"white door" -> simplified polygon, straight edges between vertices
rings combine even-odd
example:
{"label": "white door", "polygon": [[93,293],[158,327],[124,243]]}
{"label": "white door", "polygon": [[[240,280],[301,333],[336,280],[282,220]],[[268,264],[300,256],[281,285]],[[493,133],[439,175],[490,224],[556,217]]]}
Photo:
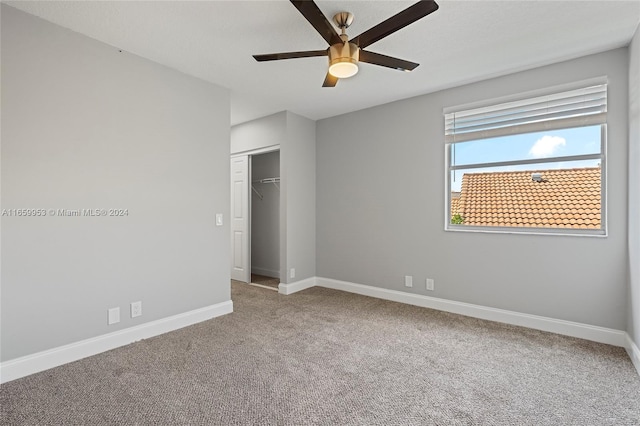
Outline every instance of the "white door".
{"label": "white door", "polygon": [[250,157],[245,155],[231,158],[231,246],[232,250],[231,263],[231,279],[249,283],[251,278],[250,265],[249,228],[250,224],[249,211],[250,213],[249,204],[250,198],[248,193],[250,182]]}

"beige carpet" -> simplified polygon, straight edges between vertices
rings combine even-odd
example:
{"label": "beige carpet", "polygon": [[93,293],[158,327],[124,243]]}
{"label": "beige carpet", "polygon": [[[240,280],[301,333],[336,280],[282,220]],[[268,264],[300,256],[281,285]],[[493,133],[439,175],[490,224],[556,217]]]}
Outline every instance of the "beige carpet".
{"label": "beige carpet", "polygon": [[2,385],[0,389],[0,424],[15,425],[381,425],[640,425],[640,380],[623,349],[572,338],[469,318],[315,287],[289,296],[245,284],[232,284],[234,313]]}
{"label": "beige carpet", "polygon": [[279,284],[281,279],[277,278],[271,277],[255,274],[251,274],[251,283],[262,285],[278,289]]}

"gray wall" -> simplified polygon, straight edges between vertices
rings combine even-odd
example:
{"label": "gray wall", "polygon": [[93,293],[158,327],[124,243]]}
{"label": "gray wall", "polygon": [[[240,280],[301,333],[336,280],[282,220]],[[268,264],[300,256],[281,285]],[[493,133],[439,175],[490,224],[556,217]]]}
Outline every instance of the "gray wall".
{"label": "gray wall", "polygon": [[234,154],[270,147],[281,144],[286,138],[286,113],[282,112],[233,126],[230,133],[231,143],[231,153]]}
{"label": "gray wall", "polygon": [[[128,208],[126,217],[2,217],[2,251],[1,360],[3,361],[230,300],[229,245],[229,226],[214,227],[216,212],[229,216],[229,95],[228,91],[104,44],[2,5],[2,117],[2,209],[39,208],[51,209]],[[121,307],[121,323],[107,327],[107,308]],[[129,302],[143,301],[143,317],[128,318]]]}
{"label": "gray wall", "polygon": [[[622,330],[627,328],[627,215],[628,51],[624,48],[439,92],[319,121],[317,127],[317,275],[323,277],[595,325]],[[602,76],[609,77],[608,178],[607,182],[609,234],[607,238],[450,232],[444,232],[445,173],[442,108]],[[435,279],[435,292],[427,292],[424,285],[427,277]],[[403,275],[414,276],[414,288],[403,286]]]}
{"label": "gray wall", "polygon": [[630,58],[629,65],[629,208],[628,212],[629,224],[629,263],[630,267],[629,280],[629,312],[628,331],[635,344],[640,346],[640,27],[638,28],[629,49]]}
{"label": "gray wall", "polygon": [[[279,244],[280,236],[279,215],[280,189],[275,184],[271,183],[264,184],[254,183],[254,188],[262,195],[262,199],[253,191],[251,191],[252,198],[251,205],[252,210],[251,219],[251,267],[253,273],[280,278],[280,259]],[[252,156],[252,181],[280,176],[280,166],[279,151]]]}
{"label": "gray wall", "polygon": [[[286,142],[281,149],[281,170],[283,177],[286,196],[286,214],[282,217],[286,222],[286,263],[284,267],[286,278],[281,277],[281,282],[288,283],[299,281],[316,276],[316,122],[287,111],[287,133]],[[290,277],[290,269],[295,267],[296,273],[295,279]]]}

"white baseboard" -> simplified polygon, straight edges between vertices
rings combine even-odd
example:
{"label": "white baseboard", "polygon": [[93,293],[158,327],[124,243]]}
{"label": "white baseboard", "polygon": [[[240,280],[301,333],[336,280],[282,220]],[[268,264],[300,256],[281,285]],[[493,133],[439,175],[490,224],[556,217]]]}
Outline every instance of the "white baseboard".
{"label": "white baseboard", "polygon": [[303,280],[287,284],[281,283],[278,285],[279,293],[284,295],[288,295],[316,286],[316,277],[313,277]]}
{"label": "white baseboard", "polygon": [[444,311],[481,319],[489,320],[574,337],[621,347],[627,347],[627,333],[623,331],[545,317],[477,305],[386,289],[325,278],[316,277],[316,286],[340,290],[363,295],[402,303]]}
{"label": "white baseboard", "polygon": [[169,317],[88,339],[33,354],[0,363],[0,383],[5,383],[32,374],[75,361],[144,339],[152,337],[175,330],[233,312],[233,304],[231,300],[224,302]]}
{"label": "white baseboard", "polygon": [[639,375],[640,375],[640,350],[629,334],[626,334],[626,349],[629,356]]}
{"label": "white baseboard", "polygon": [[250,271],[254,274],[270,277],[276,278],[280,278],[280,274],[279,270],[271,270],[266,268],[256,267],[252,266],[252,271]]}

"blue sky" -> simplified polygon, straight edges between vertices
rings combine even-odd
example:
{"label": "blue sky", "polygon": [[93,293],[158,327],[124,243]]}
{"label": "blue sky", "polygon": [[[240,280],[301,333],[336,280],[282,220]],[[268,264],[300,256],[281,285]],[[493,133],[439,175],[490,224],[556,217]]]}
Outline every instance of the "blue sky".
{"label": "blue sky", "polygon": [[[540,132],[501,137],[455,144],[455,154],[453,151],[451,158],[452,164],[460,165],[542,158],[590,154],[596,154],[600,152],[601,140],[601,126],[593,126]],[[594,160],[520,165],[481,169],[458,170],[452,173],[451,191],[459,191],[463,173],[477,173],[495,171],[536,170],[588,167],[596,167],[601,160]]]}

